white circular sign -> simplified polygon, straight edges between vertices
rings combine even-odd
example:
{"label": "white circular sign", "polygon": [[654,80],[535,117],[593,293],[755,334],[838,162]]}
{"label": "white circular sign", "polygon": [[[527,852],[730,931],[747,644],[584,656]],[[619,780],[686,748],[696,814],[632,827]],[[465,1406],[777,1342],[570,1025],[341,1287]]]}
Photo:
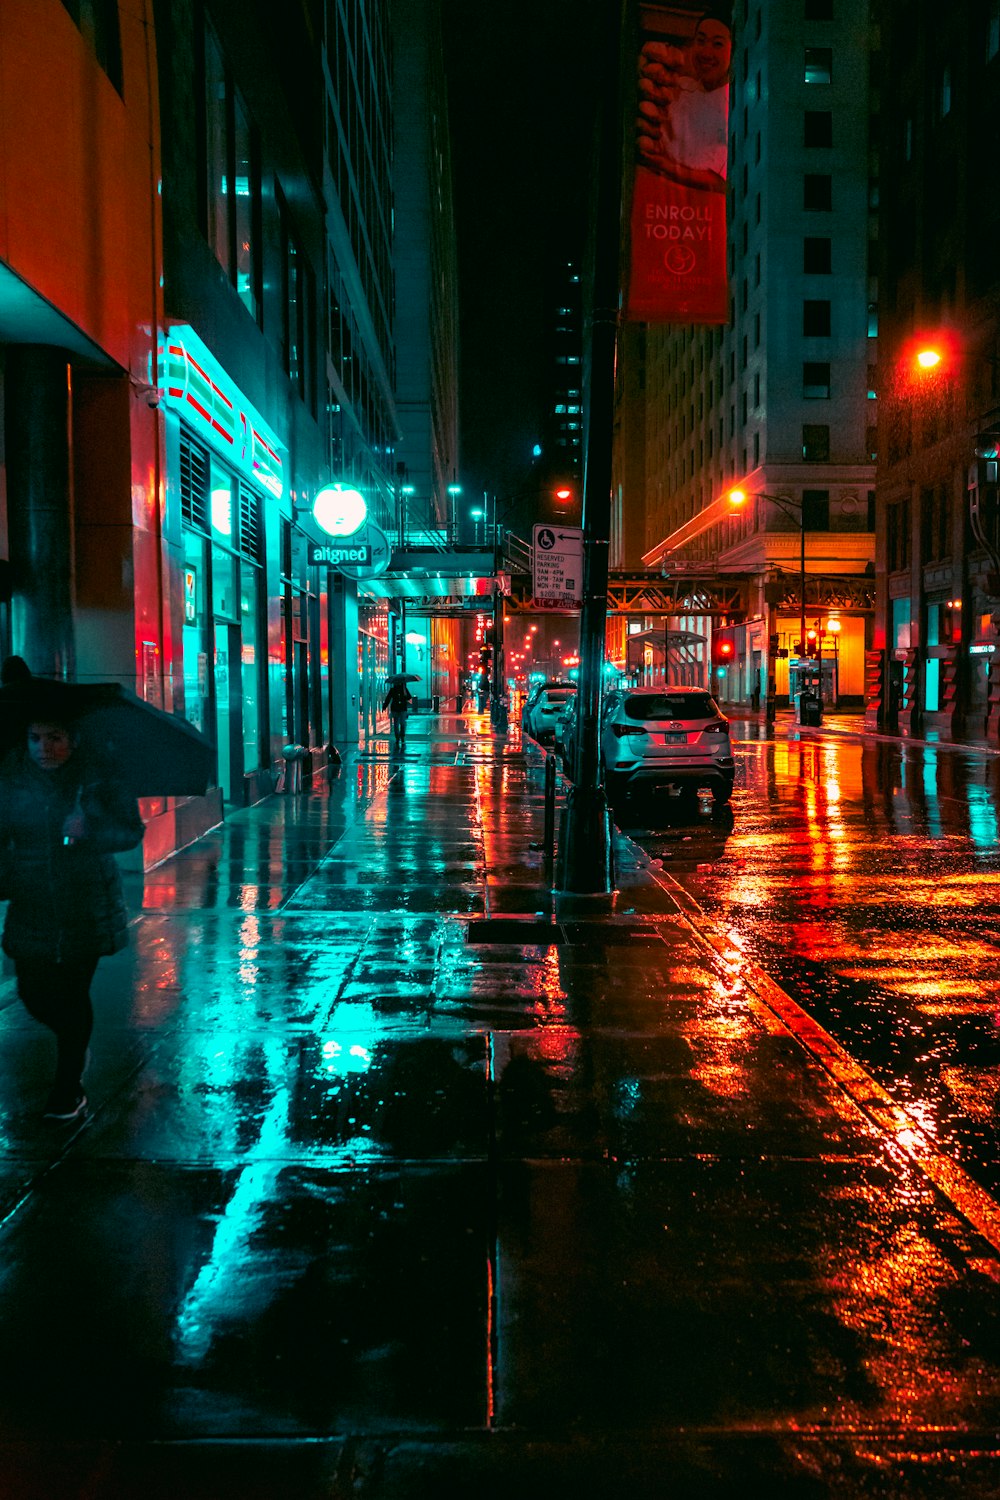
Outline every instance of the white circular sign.
{"label": "white circular sign", "polygon": [[364,525],[367,515],[367,506],[363,495],[355,488],[335,484],[326,486],[317,493],[313,505],[313,517],[319,527],[330,536],[341,537],[352,536]]}
{"label": "white circular sign", "polygon": [[340,564],[339,571],[347,576],[359,581],[380,576],[388,570],[391,556],[391,545],[384,532],[370,521],[357,539],[359,543],[368,542],[372,549],[372,556],[370,565],[358,564]]}

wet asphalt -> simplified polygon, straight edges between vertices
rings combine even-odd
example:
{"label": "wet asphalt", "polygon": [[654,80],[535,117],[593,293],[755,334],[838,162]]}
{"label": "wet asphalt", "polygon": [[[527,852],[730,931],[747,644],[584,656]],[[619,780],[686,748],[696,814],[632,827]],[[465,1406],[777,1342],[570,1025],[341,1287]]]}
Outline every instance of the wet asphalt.
{"label": "wet asphalt", "polygon": [[623,821],[649,854],[856,1057],[994,1197],[1000,1193],[1000,757],[981,748],[855,737],[833,716],[823,734],[799,732],[780,720],[772,736],[747,723],[736,723],[739,776],[731,817],[710,816],[696,808],[633,803]]}
{"label": "wet asphalt", "polygon": [[0,993],[0,1482],[2,1500],[112,1500],[498,1496],[995,1496],[1000,1486],[1000,1213],[994,1200],[769,974],[767,943],[754,953],[626,837],[618,838],[615,900],[551,899],[544,881],[542,755],[472,719],[415,720],[402,758],[378,741],[348,758],[330,787],[265,800],[145,876],[128,952],[100,965],[87,1123],[67,1128],[41,1122],[51,1042],[20,1009],[8,978]]}

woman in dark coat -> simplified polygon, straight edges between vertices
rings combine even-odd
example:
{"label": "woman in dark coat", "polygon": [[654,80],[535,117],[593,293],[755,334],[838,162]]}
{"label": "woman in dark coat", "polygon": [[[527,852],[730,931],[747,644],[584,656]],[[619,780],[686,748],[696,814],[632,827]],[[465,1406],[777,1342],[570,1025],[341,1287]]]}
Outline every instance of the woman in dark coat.
{"label": "woman in dark coat", "polygon": [[19,996],[30,1014],[53,1031],[57,1040],[57,1068],[45,1115],[64,1122],[78,1118],[87,1106],[81,1083],[94,1019],[89,990],[100,957],[123,949],[127,940],[127,916],[115,853],[138,846],[144,831],[135,798],[126,790],[110,765],[80,746],[72,723],[40,713],[27,727],[25,748],[12,752],[0,767],[0,849],[3,859],[3,896],[10,900],[2,937],[2,949],[14,962]]}

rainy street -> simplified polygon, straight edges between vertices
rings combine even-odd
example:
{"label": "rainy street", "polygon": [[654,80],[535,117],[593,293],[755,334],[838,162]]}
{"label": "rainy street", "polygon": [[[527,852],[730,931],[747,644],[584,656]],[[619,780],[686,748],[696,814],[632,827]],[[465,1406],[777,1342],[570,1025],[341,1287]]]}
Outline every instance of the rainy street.
{"label": "rainy street", "polygon": [[1000,1189],[1000,805],[1000,758],[985,751],[855,738],[833,732],[765,736],[757,725],[737,724],[739,772],[731,810],[693,815],[688,807],[633,805],[620,821],[665,871],[863,1065],[943,1150],[953,1155],[992,1193]]}

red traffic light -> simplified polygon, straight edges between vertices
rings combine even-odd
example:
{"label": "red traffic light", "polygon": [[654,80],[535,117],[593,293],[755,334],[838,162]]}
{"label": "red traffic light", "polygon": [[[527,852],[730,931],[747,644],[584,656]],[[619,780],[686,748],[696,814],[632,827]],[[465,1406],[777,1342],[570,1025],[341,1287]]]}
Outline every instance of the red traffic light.
{"label": "red traffic light", "polygon": [[713,660],[716,664],[727,665],[733,660],[735,651],[734,643],[731,639],[718,637],[713,640],[712,653]]}

